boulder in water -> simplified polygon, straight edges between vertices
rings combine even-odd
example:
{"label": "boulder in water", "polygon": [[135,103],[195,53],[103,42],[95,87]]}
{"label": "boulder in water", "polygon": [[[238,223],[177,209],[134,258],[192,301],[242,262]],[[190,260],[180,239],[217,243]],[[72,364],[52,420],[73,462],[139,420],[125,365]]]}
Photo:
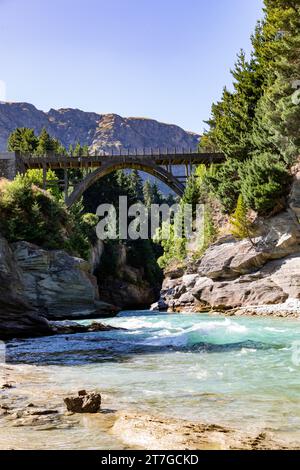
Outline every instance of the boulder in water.
{"label": "boulder in water", "polygon": [[101,407],[101,395],[97,393],[88,393],[84,390],[81,390],[78,394],[78,396],[72,397],[66,397],[64,400],[65,403],[69,412],[78,413],[96,413],[100,411]]}

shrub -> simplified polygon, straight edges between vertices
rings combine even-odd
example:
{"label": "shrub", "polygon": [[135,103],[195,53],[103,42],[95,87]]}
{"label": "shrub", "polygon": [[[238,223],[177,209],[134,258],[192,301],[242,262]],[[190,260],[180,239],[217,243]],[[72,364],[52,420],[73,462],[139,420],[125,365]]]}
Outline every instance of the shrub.
{"label": "shrub", "polygon": [[50,194],[33,185],[28,177],[18,175],[12,183],[2,179],[0,190],[0,232],[11,242],[24,240],[49,248],[62,248],[66,234],[66,227],[68,223],[68,215],[66,210],[62,203],[58,201]]}
{"label": "shrub", "polygon": [[251,225],[248,219],[248,209],[244,201],[242,194],[238,198],[237,206],[235,211],[231,217],[230,220],[231,227],[231,231],[234,237],[238,239],[243,239],[251,236]]}
{"label": "shrub", "polygon": [[82,214],[82,204],[78,203],[68,212],[62,200],[58,200],[49,191],[44,191],[32,183],[36,175],[32,173],[31,175],[17,176],[13,182],[1,179],[0,190],[0,232],[6,237],[9,242],[26,241],[48,249],[66,249],[70,254],[88,258],[92,240],[95,241],[96,233],[94,228],[98,220],[97,216],[90,214]]}
{"label": "shrub", "polygon": [[254,156],[251,160],[247,161],[240,169],[241,185],[241,194],[246,205],[250,208],[256,211],[260,215],[268,215],[287,194],[289,189],[290,179],[291,178],[285,165],[268,152]]}

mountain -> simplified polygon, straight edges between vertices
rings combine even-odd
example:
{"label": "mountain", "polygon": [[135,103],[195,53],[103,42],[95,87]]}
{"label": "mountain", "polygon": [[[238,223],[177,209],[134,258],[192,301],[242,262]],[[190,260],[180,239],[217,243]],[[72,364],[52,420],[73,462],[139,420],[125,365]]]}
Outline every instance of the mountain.
{"label": "mountain", "polygon": [[118,149],[123,148],[127,149],[158,148],[196,149],[199,142],[200,136],[194,133],[185,131],[176,125],[165,124],[151,119],[130,117],[124,118],[115,114],[100,114],[82,111],[78,109],[52,109],[47,113],[39,110],[31,104],[27,103],[0,102],[0,151],[7,151],[7,140],[11,132],[18,127],[26,127],[33,128],[38,134],[44,126],[50,135],[60,140],[66,148],[79,142],[83,145],[88,145],[92,151]]}

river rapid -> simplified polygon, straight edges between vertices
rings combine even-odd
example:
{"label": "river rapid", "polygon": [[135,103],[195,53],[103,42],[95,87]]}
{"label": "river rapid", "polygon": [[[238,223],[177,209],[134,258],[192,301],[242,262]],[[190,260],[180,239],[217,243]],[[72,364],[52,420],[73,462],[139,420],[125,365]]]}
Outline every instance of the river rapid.
{"label": "river rapid", "polygon": [[60,410],[64,410],[63,397],[77,393],[81,389],[101,391],[104,413],[96,415],[75,415],[67,417],[64,422],[48,425],[30,424],[25,426],[6,416],[0,416],[0,449],[126,449],[121,437],[109,433],[115,410],[126,410],[205,423],[213,423],[246,431],[266,429],[282,440],[300,443],[300,364],[300,320],[271,318],[210,316],[205,314],[157,314],[147,311],[121,312],[116,318],[98,321],[123,329],[105,332],[89,333],[10,341],[6,345],[6,362],[1,371],[1,382],[11,382],[14,388],[1,391],[1,403],[7,402],[17,407],[25,407],[32,403],[36,406],[49,406]]}

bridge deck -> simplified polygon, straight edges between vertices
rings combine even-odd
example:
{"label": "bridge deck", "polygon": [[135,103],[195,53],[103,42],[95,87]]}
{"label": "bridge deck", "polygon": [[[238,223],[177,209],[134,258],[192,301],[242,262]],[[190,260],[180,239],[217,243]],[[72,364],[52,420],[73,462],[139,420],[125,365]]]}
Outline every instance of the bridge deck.
{"label": "bridge deck", "polygon": [[57,169],[61,168],[65,169],[80,168],[97,168],[108,162],[112,164],[121,162],[130,164],[136,162],[143,163],[152,162],[159,166],[197,165],[202,164],[209,165],[213,163],[219,163],[223,162],[225,158],[223,154],[219,153],[163,153],[149,153],[121,154],[115,155],[84,156],[80,157],[70,156],[19,156],[26,169],[35,169],[47,167],[53,169]]}

